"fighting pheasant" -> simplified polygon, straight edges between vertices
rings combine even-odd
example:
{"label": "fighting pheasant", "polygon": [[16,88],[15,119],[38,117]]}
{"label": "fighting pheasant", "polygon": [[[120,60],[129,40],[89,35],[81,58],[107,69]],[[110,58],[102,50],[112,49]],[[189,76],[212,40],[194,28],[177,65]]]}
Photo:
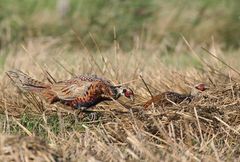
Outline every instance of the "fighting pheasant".
{"label": "fighting pheasant", "polygon": [[121,86],[116,86],[108,80],[99,77],[95,75],[82,75],[74,77],[71,79],[57,82],[50,84],[39,81],[32,78],[26,74],[19,70],[13,70],[6,72],[7,74],[19,88],[25,91],[34,93],[44,98],[48,102],[52,104],[56,102],[60,102],[61,103],[72,107],[78,109],[84,110],[97,104],[103,101],[117,100],[120,96],[124,96],[133,101],[134,95],[133,91],[129,88]]}
{"label": "fighting pheasant", "polygon": [[176,92],[169,92],[171,91],[164,92],[158,95],[151,97],[153,98],[149,100],[143,105],[145,109],[146,108],[147,108],[153,103],[158,106],[163,106],[161,107],[168,106],[175,104],[179,104],[183,102],[184,101],[191,102],[192,100],[199,92],[207,90],[208,88],[205,84],[201,83],[199,84],[197,84],[191,92],[191,94],[180,94]]}

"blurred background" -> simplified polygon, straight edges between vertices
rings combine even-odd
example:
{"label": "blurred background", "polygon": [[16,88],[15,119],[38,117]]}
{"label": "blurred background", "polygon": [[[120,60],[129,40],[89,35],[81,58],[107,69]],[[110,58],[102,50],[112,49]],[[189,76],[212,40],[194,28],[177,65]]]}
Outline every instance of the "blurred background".
{"label": "blurred background", "polygon": [[[169,56],[187,52],[181,49],[185,47],[183,37],[189,42],[193,48],[204,46],[210,48],[215,44],[217,50],[226,51],[238,51],[240,43],[240,0],[203,0],[199,1],[181,0],[171,0],[167,1],[163,0],[98,0],[43,0],[39,1],[35,0],[0,0],[0,42],[1,56],[0,61],[3,63],[10,49],[25,43],[31,40],[39,39],[48,41],[50,39],[58,39],[57,46],[67,45],[69,50],[86,48],[91,51],[95,51],[99,50],[104,51],[115,48],[128,52],[136,48],[146,50],[149,55],[157,49],[160,49],[158,53],[162,55],[168,64]],[[237,52],[230,52],[237,57]],[[173,60],[174,56],[169,57]]]}

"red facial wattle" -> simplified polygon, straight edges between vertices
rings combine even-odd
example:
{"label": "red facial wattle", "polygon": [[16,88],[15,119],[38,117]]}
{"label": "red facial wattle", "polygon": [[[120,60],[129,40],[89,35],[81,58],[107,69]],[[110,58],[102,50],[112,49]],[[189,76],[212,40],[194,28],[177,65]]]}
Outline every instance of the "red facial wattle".
{"label": "red facial wattle", "polygon": [[128,91],[126,91],[125,94],[125,96],[129,98],[131,95],[132,94]]}
{"label": "red facial wattle", "polygon": [[204,84],[202,83],[198,85],[195,87],[195,88],[201,91],[204,91],[209,88]]}
{"label": "red facial wattle", "polygon": [[126,90],[124,94],[125,96],[125,97],[129,98],[133,97],[134,94],[133,93],[131,90]]}

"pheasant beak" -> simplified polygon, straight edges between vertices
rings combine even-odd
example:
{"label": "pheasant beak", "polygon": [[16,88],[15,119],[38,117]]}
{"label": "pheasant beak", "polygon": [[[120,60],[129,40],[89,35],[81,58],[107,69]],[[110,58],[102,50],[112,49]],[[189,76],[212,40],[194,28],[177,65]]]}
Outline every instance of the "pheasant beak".
{"label": "pheasant beak", "polygon": [[134,96],[132,95],[130,95],[130,99],[133,103],[134,101]]}
{"label": "pheasant beak", "polygon": [[206,85],[205,88],[206,90],[210,89],[210,87]]}

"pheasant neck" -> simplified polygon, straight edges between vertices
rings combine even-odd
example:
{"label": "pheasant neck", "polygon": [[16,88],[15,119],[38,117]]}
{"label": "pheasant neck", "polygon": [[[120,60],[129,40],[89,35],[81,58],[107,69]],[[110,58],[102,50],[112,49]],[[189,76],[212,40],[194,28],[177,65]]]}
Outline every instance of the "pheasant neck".
{"label": "pheasant neck", "polygon": [[122,94],[122,92],[120,88],[118,87],[120,86],[115,86],[111,87],[111,90],[113,99],[118,99]]}

